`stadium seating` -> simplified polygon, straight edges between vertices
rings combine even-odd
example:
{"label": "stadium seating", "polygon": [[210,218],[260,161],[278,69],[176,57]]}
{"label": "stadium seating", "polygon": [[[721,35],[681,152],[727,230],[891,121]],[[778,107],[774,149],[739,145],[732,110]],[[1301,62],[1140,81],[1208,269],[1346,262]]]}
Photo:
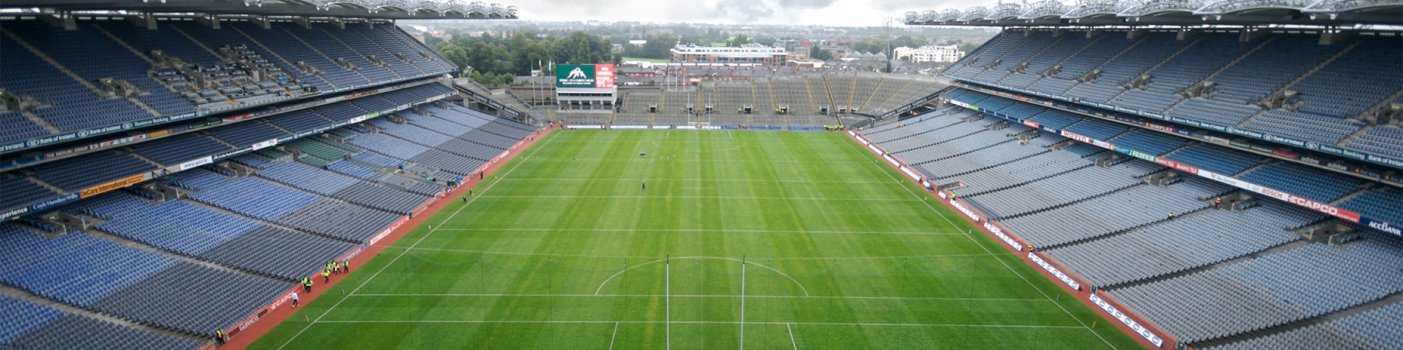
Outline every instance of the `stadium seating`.
{"label": "stadium seating", "polygon": [[[1032,140],[1046,150],[965,173],[958,171],[1008,151],[1000,140],[1026,128],[1014,127],[999,129],[1000,119],[975,117],[962,107],[943,106],[925,115],[864,130],[865,135],[942,184],[962,183],[950,190],[992,220],[1060,264],[1091,286],[1104,291],[1185,345],[1263,332],[1219,347],[1232,349],[1321,344],[1320,348],[1395,347],[1399,340],[1392,330],[1369,336],[1360,335],[1379,328],[1356,320],[1382,320],[1379,312],[1364,311],[1369,317],[1350,315],[1318,326],[1296,327],[1292,323],[1382,303],[1403,289],[1398,266],[1403,259],[1403,245],[1395,236],[1361,231],[1333,245],[1303,241],[1297,231],[1324,223],[1329,216],[1289,203],[1263,197],[1243,203],[1237,211],[1212,207],[1212,197],[1243,192],[1197,176],[1181,176],[1166,187],[1142,183],[1139,178],[1165,170],[1157,165],[1136,159],[1111,160],[1102,148],[1080,143],[1058,148],[1068,140],[1045,132]],[[1027,119],[1153,155],[1355,211],[1390,222],[1403,221],[1403,193],[1390,186],[1365,186],[1362,180],[1289,162],[1269,161],[1260,156],[1215,145],[1192,143],[1180,137],[1100,120],[1044,111]],[[975,91],[955,89],[943,96],[1002,113],[1014,111],[1021,118],[1036,107],[1020,107]]]}
{"label": "stadium seating", "polygon": [[1288,230],[1319,219],[1321,215],[1280,203],[1272,203],[1238,213],[1226,210],[1213,210],[1186,215],[1170,224],[1154,225],[1102,240],[1050,250],[1049,254],[1058,261],[1070,267],[1096,286],[1102,287],[1132,282],[1220,262],[1297,240],[1298,236]]}
{"label": "stadium seating", "polygon": [[1110,141],[1119,149],[1123,147],[1143,153],[1158,156],[1168,153],[1183,146],[1186,142],[1183,138],[1146,130],[1141,129],[1131,131],[1113,139]]}
{"label": "stadium seating", "polygon": [[114,242],[82,234],[71,234],[49,239],[11,224],[0,226],[0,233],[4,238],[0,251],[4,253],[4,261],[0,263],[0,282],[25,290],[40,296],[73,305],[88,306],[177,263],[175,259],[156,253],[126,247]]}
{"label": "stadium seating", "polygon": [[965,195],[966,199],[986,210],[987,214],[993,218],[1004,218],[1034,211],[1105,194],[1141,183],[1137,177],[1139,170],[1123,165],[1109,168],[1092,167],[1071,171],[995,192],[978,195]]}
{"label": "stadium seating", "polygon": [[[323,127],[334,120],[344,120],[363,115],[364,111],[345,102],[310,110],[296,111],[263,119],[243,122],[213,128],[203,132],[182,134],[130,146],[130,153],[120,150],[106,151],[53,162],[33,167],[34,179],[66,191],[76,191],[87,187],[153,170],[158,166],[173,166],[203,157],[224,153],[233,149],[275,139],[287,140],[295,132],[303,132]],[[34,182],[13,180],[8,177],[1,180],[16,187],[16,196],[8,196],[0,201],[7,208],[49,199],[60,196]],[[415,101],[422,101],[422,95],[439,95],[452,90],[440,84],[427,84],[390,92],[397,99],[411,98]],[[492,117],[453,110],[452,114],[444,114],[449,118],[459,119],[473,127],[488,124]],[[514,143],[529,132],[509,127],[511,137],[489,134],[478,138],[492,138],[486,145]],[[325,163],[342,159],[338,153],[359,152],[355,147],[341,143],[342,151],[315,153]],[[498,151],[479,151],[482,146],[449,145],[457,149],[472,150],[486,160],[507,146],[496,147]],[[460,171],[477,167],[480,162],[467,162]],[[293,141],[292,146],[307,145],[309,141]],[[12,204],[2,202],[13,199]],[[323,147],[318,150],[333,149]]]}
{"label": "stadium seating", "polygon": [[[37,21],[14,21],[6,23],[6,29],[85,80],[86,84],[97,84],[98,80],[108,78],[127,81],[145,93],[133,99],[157,112],[143,117],[149,118],[158,115],[178,115],[196,112],[189,102],[147,76],[146,71],[151,66],[150,57],[141,56],[109,38],[89,23],[80,24],[80,30],[69,31]],[[102,60],[90,60],[89,54],[95,51],[110,53]],[[90,119],[104,110],[86,110]]]}
{"label": "stadium seating", "polygon": [[1089,137],[1098,140],[1109,140],[1129,130],[1129,127],[1122,125],[1096,119],[1088,119],[1081,122],[1066,127],[1065,130]]}
{"label": "stadium seating", "polygon": [[[186,262],[179,262],[167,269],[135,283],[92,305],[94,309],[135,321],[142,324],[184,332],[188,334],[207,334],[212,330],[234,324],[259,307],[265,305],[276,296],[292,288],[292,283],[203,266]],[[201,310],[197,314],[185,310]]]}
{"label": "stadium seating", "polygon": [[[1093,33],[1094,39],[1081,40],[1085,32],[1069,32],[1054,38],[1051,31],[1009,29],[942,73],[949,78],[1026,90],[1076,102],[1104,103],[1154,117],[1166,116],[1225,127],[1233,127],[1301,141],[1345,146],[1362,152],[1403,159],[1403,144],[1384,141],[1398,136],[1397,127],[1382,125],[1373,126],[1357,118],[1403,89],[1403,71],[1377,69],[1396,65],[1403,57],[1398,36],[1362,35],[1338,39],[1322,45],[1317,34],[1271,32],[1243,42],[1237,32],[1198,32],[1179,40],[1174,32],[1147,32],[1134,39],[1125,39],[1122,32]],[[1265,103],[1275,92],[1295,92],[1283,105]],[[1008,69],[1025,63],[1032,72],[1008,74]],[[1189,89],[1201,82],[1213,83],[1207,88],[1192,93]],[[1051,62],[1061,62],[1059,69],[1048,73]],[[1005,60],[992,68],[990,60]]]}
{"label": "stadium seating", "polygon": [[[227,21],[217,30],[195,21],[160,19],[154,31],[125,20],[78,20],[76,31],[29,19],[5,19],[0,45],[5,64],[0,66],[0,91],[25,102],[24,109],[0,111],[0,144],[157,118],[217,113],[188,133],[183,125],[172,135],[40,164],[0,175],[0,209],[9,210],[84,192],[80,201],[45,210],[64,212],[91,225],[65,227],[34,217],[0,224],[0,283],[23,298],[0,297],[0,347],[57,349],[80,348],[164,349],[202,347],[210,330],[232,326],[292,287],[292,282],[320,270],[322,264],[349,252],[446,189],[421,162],[465,175],[536,130],[532,127],[454,105],[424,102],[457,91],[440,83],[423,84],[250,120],[218,117],[237,109],[437,76],[459,69],[393,25],[276,23],[269,30],[247,21]],[[406,124],[326,130],[331,124],[407,105],[421,105],[400,114]],[[135,175],[155,176],[155,188],[131,187],[92,196],[93,187]],[[272,140],[278,144],[189,170],[187,162]],[[383,149],[362,149],[339,140],[386,137]],[[404,160],[383,156],[395,147],[412,147],[419,151]],[[204,90],[192,82],[203,79],[222,86]],[[402,162],[421,172],[395,172]]]}
{"label": "stadium seating", "polygon": [[155,165],[140,159],[132,155],[114,151],[106,151],[77,157],[58,162],[43,164],[33,168],[34,174],[36,178],[66,191],[75,191],[121,177],[128,176],[155,169]]}
{"label": "stadium seating", "polygon": [[1040,126],[1059,130],[1081,121],[1082,118],[1073,114],[1057,110],[1049,110],[1027,119],[1039,123]]}
{"label": "stadium seating", "polygon": [[19,206],[23,205],[56,195],[54,192],[39,185],[25,178],[17,177],[7,174],[0,174],[0,188],[6,189],[6,194],[0,197],[0,207],[7,208]]}
{"label": "stadium seating", "polygon": [[1382,220],[1393,223],[1403,222],[1403,190],[1392,187],[1384,187],[1377,190],[1364,192],[1357,197],[1352,198],[1341,203],[1341,207],[1365,213],[1369,213]]}
{"label": "stadium seating", "polygon": [[[192,348],[200,346],[200,341],[159,333],[155,331],[117,323],[92,317],[64,312],[54,308],[15,298],[0,296],[0,311],[6,315],[4,324],[0,324],[0,343],[7,347],[45,349],[79,349],[111,347],[137,349],[159,349]],[[82,330],[82,336],[75,336],[74,330]]]}
{"label": "stadium seating", "polygon": [[1288,331],[1207,348],[1217,350],[1273,349],[1298,348],[1328,349],[1359,348],[1394,349],[1403,348],[1403,337],[1398,336],[1397,326],[1403,323],[1403,303],[1394,303],[1376,309],[1330,321]]}
{"label": "stadium seating", "polygon": [[[1372,237],[1338,248],[1317,244],[1305,244],[1255,258],[1218,266],[1210,270],[1152,283],[1111,291],[1113,295],[1187,342],[1229,336],[1319,315],[1403,291],[1403,272],[1391,267],[1403,263],[1403,252],[1394,238]],[[1198,300],[1193,303],[1176,302],[1185,299]],[[1313,278],[1296,278],[1305,275]]]}
{"label": "stadium seating", "polygon": [[274,139],[279,139],[289,137],[292,135],[266,122],[260,121],[250,121],[210,130],[210,135],[226,143],[239,147],[246,147],[256,143]]}
{"label": "stadium seating", "polygon": [[1396,159],[1403,159],[1403,148],[1398,147],[1398,140],[1403,140],[1403,127],[1387,126],[1376,126],[1371,128],[1357,139],[1350,141],[1345,147],[1362,152],[1380,155]]}
{"label": "stadium seating", "polygon": [[[60,131],[74,131],[147,118],[149,114],[142,111],[127,99],[100,99],[97,92],[74,79],[55,79],[55,77],[67,77],[59,70],[45,62],[9,37],[0,37],[0,55],[6,58],[5,64],[0,66],[0,74],[6,78],[0,82],[0,87],[12,94],[48,101],[48,105],[35,108],[32,112],[40,117],[43,122]],[[9,112],[0,116],[5,122],[4,141],[14,141],[47,135],[51,133],[19,113]],[[103,111],[104,118],[90,118],[94,111]],[[7,126],[17,126],[13,130]]]}
{"label": "stadium seating", "polygon": [[258,176],[312,192],[341,199],[364,206],[407,215],[416,207],[429,199],[424,196],[396,190],[365,182],[348,176],[331,173],[299,163],[277,163],[266,167],[258,173]]}
{"label": "stadium seating", "polygon": [[1358,189],[1362,182],[1361,180],[1344,176],[1319,169],[1307,167],[1293,163],[1277,162],[1247,173],[1240,176],[1243,180],[1324,202],[1335,200]]}
{"label": "stadium seating", "polygon": [[9,297],[0,297],[0,311],[7,315],[0,324],[0,344],[12,344],[18,338],[29,332],[63,316],[61,311]]}
{"label": "stadium seating", "polygon": [[[28,139],[53,133],[79,131],[157,117],[191,115],[198,111],[219,112],[284,101],[306,94],[303,87],[313,87],[312,91],[330,92],[441,75],[458,69],[393,26],[370,28],[356,24],[343,31],[325,23],[314,23],[308,28],[289,23],[277,23],[267,30],[246,22],[232,22],[218,30],[190,21],[159,21],[157,30],[148,30],[125,21],[105,20],[81,20],[77,30],[70,31],[35,20],[6,20],[4,26],[16,36],[0,38],[6,64],[0,71],[6,78],[0,88],[19,97],[30,97],[45,102],[30,111],[43,125],[15,112],[0,113],[0,142]],[[139,91],[127,97],[108,92],[107,78],[116,80],[111,86],[133,86]],[[225,84],[220,90],[192,85],[195,75]],[[238,64],[221,65],[220,57],[236,57],[249,60]],[[102,60],[91,60],[88,53],[94,50],[111,53]],[[296,63],[304,62],[318,71],[304,71]],[[172,62],[198,67],[190,71]],[[346,62],[349,70],[338,65],[338,60]],[[278,80],[278,76],[291,76],[286,80]]]}
{"label": "stadium seating", "polygon": [[184,134],[164,139],[160,142],[141,143],[132,147],[135,152],[145,158],[164,165],[176,165],[182,162],[230,150],[231,147],[205,135],[193,134]]}
{"label": "stadium seating", "polygon": [[1262,158],[1248,153],[1236,152],[1216,146],[1200,144],[1189,146],[1166,156],[1168,159],[1196,166],[1218,174],[1235,175],[1261,162]]}

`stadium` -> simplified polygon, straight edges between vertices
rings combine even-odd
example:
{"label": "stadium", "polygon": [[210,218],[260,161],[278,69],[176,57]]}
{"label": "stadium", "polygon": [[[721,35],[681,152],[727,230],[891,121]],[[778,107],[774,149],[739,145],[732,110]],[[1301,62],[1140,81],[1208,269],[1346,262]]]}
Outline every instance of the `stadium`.
{"label": "stadium", "polygon": [[658,85],[617,87],[614,64],[587,62],[560,63],[545,107],[460,77],[466,71],[396,24],[400,20],[513,20],[517,8],[500,4],[385,0],[12,1],[0,2],[0,347],[21,349],[406,348],[630,348],[1403,349],[1403,35],[1403,2],[1384,0],[1113,0],[1043,1],[906,13],[906,26],[995,27],[999,34],[933,77],[800,68],[681,64],[664,68]]}

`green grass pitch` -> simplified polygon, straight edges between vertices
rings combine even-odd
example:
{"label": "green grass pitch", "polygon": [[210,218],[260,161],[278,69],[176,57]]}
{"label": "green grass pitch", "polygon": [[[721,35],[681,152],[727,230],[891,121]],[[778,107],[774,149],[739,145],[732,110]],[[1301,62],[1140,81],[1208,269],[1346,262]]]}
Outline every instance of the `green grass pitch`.
{"label": "green grass pitch", "polygon": [[792,349],[874,348],[893,349],[963,348],[1060,349],[1139,348],[1138,344],[969,225],[841,133],[646,131],[557,131],[479,185],[469,203],[455,202],[393,245],[326,295],[309,304],[253,345],[259,349],[362,348],[704,349],[715,348]]}

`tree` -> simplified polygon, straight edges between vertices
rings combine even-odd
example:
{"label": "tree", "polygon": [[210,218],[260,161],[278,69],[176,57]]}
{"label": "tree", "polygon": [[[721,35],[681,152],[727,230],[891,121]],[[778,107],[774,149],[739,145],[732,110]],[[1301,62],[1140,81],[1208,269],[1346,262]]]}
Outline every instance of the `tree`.
{"label": "tree", "polygon": [[[528,75],[532,70],[550,63],[621,63],[622,57],[611,52],[612,44],[608,38],[579,31],[564,33],[554,31],[543,36],[525,29],[505,37],[486,35],[479,37],[455,35],[448,40],[438,40],[434,50],[442,56],[465,70],[464,75],[484,84],[512,84],[516,75]],[[670,54],[669,50],[677,38],[670,36],[650,37],[650,43],[644,48],[653,51],[649,56],[663,58]]]}
{"label": "tree", "polygon": [[513,48],[510,52],[510,71],[518,75],[529,75],[532,69],[536,67],[538,62],[546,59],[546,54],[544,49],[532,39],[532,35],[525,32],[517,32],[510,37],[508,47]]}
{"label": "tree", "polygon": [[775,38],[767,36],[759,36],[754,39],[755,43],[766,46],[773,46],[777,41]]}
{"label": "tree", "polygon": [[922,37],[913,37],[909,35],[902,35],[892,41],[891,47],[910,47],[915,48],[923,46],[927,44],[926,38]]}
{"label": "tree", "polygon": [[502,67],[501,63],[506,57],[502,50],[483,41],[475,41],[467,50],[467,64],[477,70],[487,72],[496,72],[500,71]]}
{"label": "tree", "polygon": [[965,42],[961,42],[958,46],[958,50],[968,53],[972,52],[979,47],[979,44]]}
{"label": "tree", "polygon": [[810,48],[810,52],[809,56],[814,59],[823,60],[827,60],[832,59],[832,54],[828,51],[821,48],[817,46],[813,46]]}
{"label": "tree", "polygon": [[731,47],[739,47],[744,45],[750,43],[749,39],[746,35],[742,34],[737,34],[739,35],[734,36],[728,40],[727,45]]}
{"label": "tree", "polygon": [[436,49],[439,54],[461,68],[465,68],[469,66],[466,51],[461,47],[451,43],[446,43]]}

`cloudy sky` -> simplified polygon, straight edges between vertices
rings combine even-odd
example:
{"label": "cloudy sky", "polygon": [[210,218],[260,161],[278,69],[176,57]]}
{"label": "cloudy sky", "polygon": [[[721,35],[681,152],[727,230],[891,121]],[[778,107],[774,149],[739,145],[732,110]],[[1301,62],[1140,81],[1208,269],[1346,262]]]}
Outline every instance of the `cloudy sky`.
{"label": "cloudy sky", "polygon": [[939,10],[945,8],[964,8],[977,5],[989,5],[996,1],[919,0],[657,0],[500,0],[495,2],[517,6],[522,19],[548,21],[593,20],[623,20],[634,21],[779,24],[805,24],[851,26],[881,26],[886,16],[901,16],[907,11]]}

